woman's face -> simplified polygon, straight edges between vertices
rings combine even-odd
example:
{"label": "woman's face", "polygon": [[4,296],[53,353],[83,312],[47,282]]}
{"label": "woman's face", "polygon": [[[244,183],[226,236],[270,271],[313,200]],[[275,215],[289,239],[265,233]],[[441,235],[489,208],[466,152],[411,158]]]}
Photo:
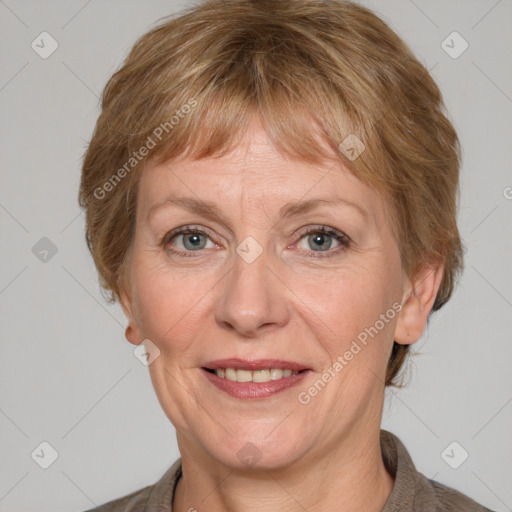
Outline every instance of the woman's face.
{"label": "woman's face", "polygon": [[[160,351],[148,368],[161,406],[177,430],[181,450],[188,449],[234,468],[250,464],[274,468],[334,451],[342,436],[368,436],[380,423],[385,374],[405,285],[398,249],[381,197],[337,164],[318,166],[283,157],[271,144],[259,125],[253,125],[246,139],[234,152],[216,159],[177,160],[161,165],[148,164],[141,175],[130,274],[130,286],[122,302],[129,319],[128,338],[135,345],[147,339]],[[207,370],[219,365],[246,370],[221,377]],[[276,370],[288,367],[304,372],[288,377]],[[211,205],[209,209],[192,211],[195,203]],[[298,203],[314,201],[308,208],[298,209]],[[270,382],[239,382],[230,380],[266,380],[271,376]],[[253,361],[260,372],[248,372]],[[171,203],[176,198],[186,198],[186,203]]]}

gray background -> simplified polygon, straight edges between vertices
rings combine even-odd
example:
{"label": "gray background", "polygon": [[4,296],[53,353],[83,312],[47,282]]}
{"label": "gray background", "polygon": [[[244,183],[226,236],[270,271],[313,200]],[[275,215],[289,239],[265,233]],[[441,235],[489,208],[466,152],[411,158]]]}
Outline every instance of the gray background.
{"label": "gray background", "polygon": [[[98,114],[98,98],[105,83],[137,38],[159,18],[191,4],[173,1],[0,1],[0,38],[3,51],[0,60],[1,158],[0,221],[2,237],[2,262],[0,268],[1,346],[0,369],[0,511],[81,511],[155,482],[178,456],[174,430],[159,406],[146,369],[133,355],[134,347],[124,339],[125,320],[119,305],[108,306],[100,294],[95,270],[84,241],[84,219],[77,206],[80,160]],[[421,352],[410,365],[408,388],[387,393],[382,427],[396,433],[408,448],[419,471],[461,491],[496,511],[512,510],[512,441],[511,330],[511,232],[512,192],[511,157],[512,69],[510,64],[512,0],[457,1],[395,0],[361,2],[375,10],[405,39],[439,83],[451,117],[463,144],[462,190],[459,223],[466,249],[466,269],[454,297],[437,315],[414,350]],[[30,46],[43,30],[49,32],[60,46],[48,59],[42,59]],[[453,470],[440,454],[454,440],[470,454],[468,460]],[[455,60],[440,45],[455,30],[469,43],[469,48]],[[59,454],[47,470],[35,463],[50,455],[30,456],[46,440]],[[58,249],[40,260],[46,236]],[[461,457],[457,447],[453,459]]]}

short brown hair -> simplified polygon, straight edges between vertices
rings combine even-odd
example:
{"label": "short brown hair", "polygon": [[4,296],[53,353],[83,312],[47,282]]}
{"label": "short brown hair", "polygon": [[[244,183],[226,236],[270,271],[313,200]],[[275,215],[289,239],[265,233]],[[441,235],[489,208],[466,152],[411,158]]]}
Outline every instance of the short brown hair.
{"label": "short brown hair", "polygon": [[[380,192],[391,206],[390,220],[400,248],[402,267],[412,280],[426,264],[444,261],[445,271],[432,311],[440,308],[450,299],[456,279],[463,268],[463,250],[456,222],[460,157],[459,139],[446,114],[440,90],[425,67],[414,56],[409,48],[385,22],[367,8],[346,0],[209,0],[163,20],[158,26],[139,38],[119,70],[109,80],[102,94],[101,112],[83,161],[79,202],[86,212],[86,240],[98,270],[102,288],[109,303],[118,300],[133,236],[138,181],[144,162],[150,157],[160,161],[180,156],[198,158],[224,154],[236,145],[254,114],[260,115],[274,144],[285,153],[316,163],[329,156],[318,142],[317,132],[354,175]],[[395,342],[387,369],[386,385],[397,385],[396,377],[409,348]],[[355,160],[339,149],[341,142],[355,135],[366,148]]]}

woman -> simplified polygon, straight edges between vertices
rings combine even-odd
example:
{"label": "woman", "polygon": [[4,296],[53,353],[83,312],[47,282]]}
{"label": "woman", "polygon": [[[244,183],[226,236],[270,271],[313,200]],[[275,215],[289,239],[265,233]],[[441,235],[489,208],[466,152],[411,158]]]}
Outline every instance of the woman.
{"label": "woman", "polygon": [[356,511],[487,511],[468,497],[418,473],[401,440],[380,428],[385,387],[396,385],[410,345],[420,338],[430,314],[448,302],[462,267],[462,246],[455,218],[460,154],[458,138],[446,115],[438,86],[400,38],[371,11],[352,2],[213,0],[189,9],[143,36],[104,89],[101,114],[83,162],[80,203],[86,211],[87,241],[110,301],[119,300],[128,320],[126,336],[147,364],[160,405],[176,429],[180,456],[159,482],[95,509],[99,511]]}

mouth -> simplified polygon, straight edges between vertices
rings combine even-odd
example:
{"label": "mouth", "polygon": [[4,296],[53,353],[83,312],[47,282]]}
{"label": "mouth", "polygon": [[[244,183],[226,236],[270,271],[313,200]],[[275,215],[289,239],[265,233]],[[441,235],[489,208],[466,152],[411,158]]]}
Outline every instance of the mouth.
{"label": "mouth", "polygon": [[299,383],[311,369],[299,363],[280,360],[256,360],[224,359],[207,363],[201,368],[207,379],[219,389],[234,397],[245,399],[265,398],[287,389]]}

